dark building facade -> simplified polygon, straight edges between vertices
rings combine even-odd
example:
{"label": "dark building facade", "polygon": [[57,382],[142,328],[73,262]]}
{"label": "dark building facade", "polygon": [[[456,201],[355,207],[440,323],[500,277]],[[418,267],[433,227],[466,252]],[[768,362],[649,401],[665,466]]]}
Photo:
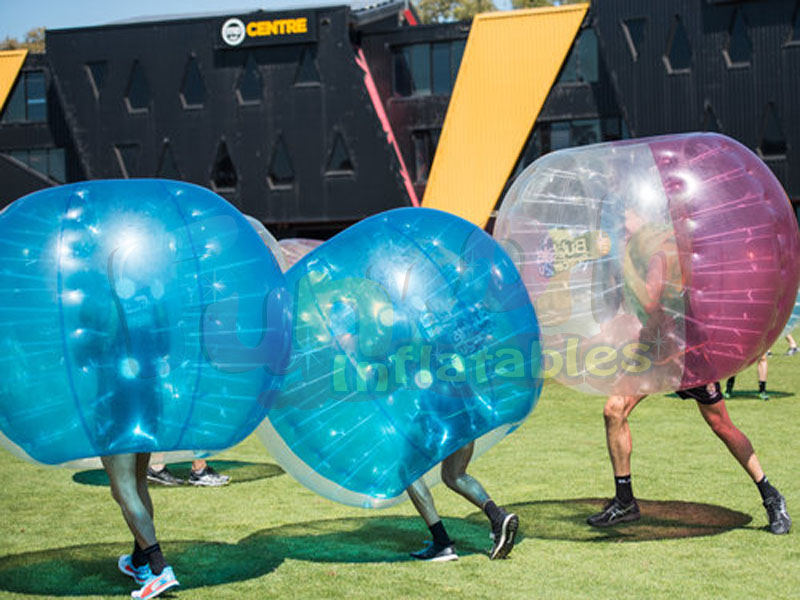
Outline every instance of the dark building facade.
{"label": "dark building facade", "polygon": [[[465,23],[418,26],[405,0],[312,9],[146,21],[47,32],[46,54],[28,56],[0,116],[0,201],[5,204],[34,189],[88,178],[159,177],[181,179],[212,188],[244,211],[271,225],[277,235],[324,237],[367,215],[421,200],[471,26]],[[713,130],[730,135],[760,154],[796,202],[800,196],[800,0],[671,0],[667,2],[595,0],[519,157],[516,171],[550,150],[601,141],[696,130]]]}

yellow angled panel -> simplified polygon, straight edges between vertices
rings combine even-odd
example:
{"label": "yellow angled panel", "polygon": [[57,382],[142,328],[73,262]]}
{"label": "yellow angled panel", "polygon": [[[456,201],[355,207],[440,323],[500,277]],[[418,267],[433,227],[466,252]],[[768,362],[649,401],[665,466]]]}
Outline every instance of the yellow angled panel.
{"label": "yellow angled panel", "polygon": [[588,9],[589,4],[575,4],[570,6],[488,13],[476,16],[473,22],[425,191],[423,206],[444,210],[460,216],[482,227],[486,224],[564,61]]}
{"label": "yellow angled panel", "polygon": [[25,60],[28,50],[22,49],[20,50],[0,51],[0,112],[1,112],[16,80],[18,74]]}

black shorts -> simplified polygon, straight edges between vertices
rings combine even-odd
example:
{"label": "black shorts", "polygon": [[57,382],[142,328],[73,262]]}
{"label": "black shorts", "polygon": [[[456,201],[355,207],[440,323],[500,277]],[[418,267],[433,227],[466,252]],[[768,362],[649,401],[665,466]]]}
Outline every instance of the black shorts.
{"label": "black shorts", "polygon": [[713,405],[723,399],[719,382],[715,382],[706,385],[679,391],[676,392],[679,397],[683,399],[692,399],[703,405]]}

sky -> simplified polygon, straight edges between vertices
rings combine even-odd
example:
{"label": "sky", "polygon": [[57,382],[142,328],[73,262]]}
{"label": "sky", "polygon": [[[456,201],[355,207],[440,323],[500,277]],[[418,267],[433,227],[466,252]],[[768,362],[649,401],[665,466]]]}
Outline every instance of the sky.
{"label": "sky", "polygon": [[[0,0],[0,40],[8,36],[22,40],[27,32],[34,28],[43,26],[49,29],[97,25],[139,17],[213,12],[218,13],[239,13],[259,8],[268,9],[347,4],[349,0],[134,0],[122,2],[118,0]],[[511,0],[496,0],[497,5],[502,8],[510,7]]]}

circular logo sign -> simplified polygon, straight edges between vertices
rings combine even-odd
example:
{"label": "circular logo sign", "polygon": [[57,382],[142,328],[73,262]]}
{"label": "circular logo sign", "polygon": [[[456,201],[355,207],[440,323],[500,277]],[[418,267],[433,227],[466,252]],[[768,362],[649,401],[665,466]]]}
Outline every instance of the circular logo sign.
{"label": "circular logo sign", "polygon": [[231,46],[237,46],[245,39],[246,33],[244,22],[237,18],[230,18],[222,24],[221,35],[224,42]]}

